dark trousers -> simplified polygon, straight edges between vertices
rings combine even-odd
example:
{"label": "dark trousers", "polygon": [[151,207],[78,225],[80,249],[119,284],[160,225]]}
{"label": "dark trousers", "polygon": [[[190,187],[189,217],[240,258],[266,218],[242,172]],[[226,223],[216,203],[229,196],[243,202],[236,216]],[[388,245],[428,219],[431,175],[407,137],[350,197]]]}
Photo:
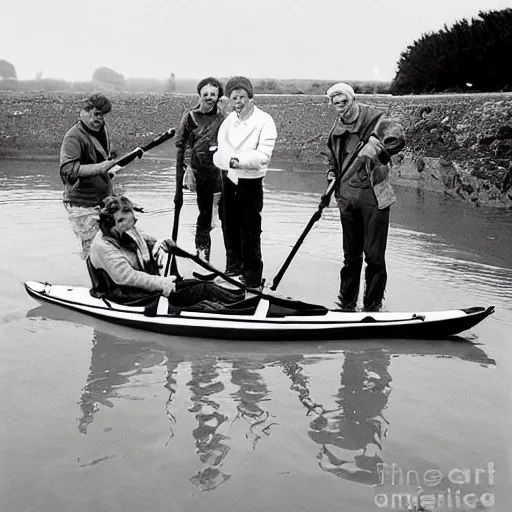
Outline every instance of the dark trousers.
{"label": "dark trousers", "polygon": [[201,251],[203,257],[209,260],[211,247],[211,239],[210,232],[212,228],[212,218],[214,194],[221,191],[220,178],[219,174],[208,175],[204,176],[196,172],[196,185],[197,205],[199,210],[199,214],[197,218],[196,227],[195,243],[197,251]]}
{"label": "dark trousers", "polygon": [[227,172],[223,171],[223,189],[221,203],[221,216],[226,254],[226,272],[233,274],[242,274],[248,286],[259,286],[261,282],[263,266],[261,251],[261,213],[263,206],[263,178],[249,179],[239,179],[237,186],[227,178]]}
{"label": "dark trousers", "polygon": [[340,212],[343,236],[344,265],[340,272],[340,288],[339,297],[342,304],[352,307],[356,305],[359,292],[360,280],[363,261],[363,254],[367,265],[365,272],[365,289],[363,303],[365,308],[379,307],[383,300],[387,279],[385,256],[389,224],[389,207],[382,210],[378,210],[376,200],[372,188],[363,189],[345,186],[337,199]]}
{"label": "dark trousers", "polygon": [[171,293],[169,297],[169,303],[176,307],[189,307],[206,300],[227,304],[233,303],[239,301],[243,296],[243,291],[239,290],[228,290],[219,286],[214,283],[206,282],[201,282],[192,279],[190,280],[185,280],[177,284],[175,292]]}

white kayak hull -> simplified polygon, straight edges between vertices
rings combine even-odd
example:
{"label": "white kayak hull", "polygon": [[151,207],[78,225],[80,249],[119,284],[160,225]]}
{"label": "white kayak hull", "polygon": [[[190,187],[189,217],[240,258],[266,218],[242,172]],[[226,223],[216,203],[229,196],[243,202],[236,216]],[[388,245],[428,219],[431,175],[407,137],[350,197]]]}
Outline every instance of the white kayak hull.
{"label": "white kayak hull", "polygon": [[345,312],[329,310],[322,314],[281,316],[268,316],[268,300],[261,299],[253,315],[183,311],[167,315],[164,298],[161,307],[149,317],[144,307],[131,307],[92,297],[88,288],[58,285],[29,281],[24,284],[27,291],[32,297],[93,316],[114,323],[150,331],[173,335],[224,339],[281,341],[286,340],[313,340],[327,339],[336,340],[356,338],[382,338],[386,337],[409,338],[446,338],[471,328],[493,313],[494,307],[476,307],[445,311],[411,312]]}

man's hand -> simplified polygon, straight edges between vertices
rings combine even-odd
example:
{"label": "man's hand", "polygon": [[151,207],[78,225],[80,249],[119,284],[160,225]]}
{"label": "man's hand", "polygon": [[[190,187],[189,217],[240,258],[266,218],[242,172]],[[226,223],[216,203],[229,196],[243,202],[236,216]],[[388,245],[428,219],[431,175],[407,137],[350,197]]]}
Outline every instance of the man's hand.
{"label": "man's hand", "polygon": [[326,175],[326,179],[328,183],[336,179],[336,175],[334,170],[329,170]]}
{"label": "man's hand", "polygon": [[162,294],[166,297],[167,297],[176,290],[176,276],[167,276],[165,277],[164,277]]}
{"label": "man's hand", "polygon": [[164,251],[168,253],[172,253],[175,247],[176,247],[176,243],[171,239],[166,239],[161,242],[161,246]]}
{"label": "man's hand", "polygon": [[108,171],[115,165],[115,161],[113,160],[105,160],[105,161],[98,164],[97,165],[99,166],[98,170],[98,174],[102,175],[106,175],[110,180],[110,176],[108,175]]}

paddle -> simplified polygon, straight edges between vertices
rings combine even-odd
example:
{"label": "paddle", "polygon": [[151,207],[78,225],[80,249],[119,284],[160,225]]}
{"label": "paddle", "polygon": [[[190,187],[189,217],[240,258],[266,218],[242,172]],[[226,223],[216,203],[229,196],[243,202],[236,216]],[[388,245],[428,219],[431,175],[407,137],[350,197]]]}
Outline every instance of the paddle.
{"label": "paddle", "polygon": [[332,195],[337,188],[343,177],[354,162],[362,149],[367,143],[371,136],[377,137],[373,132],[373,128],[359,143],[346,164],[343,169],[334,180],[330,180],[326,190],[321,197],[317,210],[312,216],[299,238],[273,280],[270,290],[275,291],[295,255],[313,226],[321,217],[323,209],[329,205]]}
{"label": "paddle", "polygon": [[260,289],[248,287],[217,269],[207,262],[203,260],[197,255],[190,253],[175,245],[169,252],[169,254],[178,257],[188,258],[205,269],[222,277],[225,281],[239,288],[265,299],[275,299],[274,296],[264,293]]}
{"label": "paddle", "polygon": [[[166,267],[164,272],[164,276],[171,275],[176,276],[177,280],[181,281],[182,278],[179,273],[177,266],[176,254],[170,251],[167,260]],[[175,201],[174,216],[172,234],[172,240],[176,243],[178,235],[179,225],[179,218],[180,212],[184,201]]]}
{"label": "paddle", "polygon": [[175,128],[170,128],[160,134],[143,147],[142,148],[138,147],[117,160],[114,166],[108,172],[110,179],[114,178],[121,169],[137,158],[141,159],[144,153],[154,148],[173,137],[175,134]]}

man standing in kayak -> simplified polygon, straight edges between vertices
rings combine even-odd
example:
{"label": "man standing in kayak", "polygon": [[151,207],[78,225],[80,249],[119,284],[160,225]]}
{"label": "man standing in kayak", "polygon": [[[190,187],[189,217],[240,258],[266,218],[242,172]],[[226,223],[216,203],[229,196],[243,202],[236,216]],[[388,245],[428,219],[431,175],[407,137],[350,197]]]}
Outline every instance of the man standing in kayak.
{"label": "man standing in kayak", "polygon": [[218,148],[213,157],[214,164],[222,170],[223,178],[222,217],[224,238],[226,249],[226,274],[232,276],[241,275],[241,281],[248,287],[261,287],[263,264],[261,253],[261,213],[263,206],[263,183],[276,141],[277,135],[276,126],[272,117],[255,106],[253,100],[254,92],[250,80],[242,76],[234,76],[226,83],[226,93],[234,108],[221,125],[218,135]]}
{"label": "man standing in kayak", "polygon": [[[381,308],[387,280],[385,256],[389,224],[390,207],[396,200],[390,181],[388,164],[391,155],[395,155],[404,147],[405,141],[402,127],[395,121],[386,118],[383,111],[358,103],[352,87],[344,83],[336,83],[327,92],[327,96],[339,115],[329,134],[327,145],[331,155],[327,180],[339,179],[335,195],[340,212],[343,240],[344,263],[340,273],[340,288],[338,297],[341,309],[348,311],[356,310],[364,254],[366,264],[363,306],[366,311],[377,311]],[[345,168],[360,141],[369,139],[349,168]]]}
{"label": "man standing in kayak", "polygon": [[86,98],[83,102],[78,121],[65,135],[62,144],[60,154],[60,176],[64,185],[64,191],[63,198],[73,230],[81,244],[81,258],[85,260],[89,252],[90,245],[98,229],[99,204],[103,199],[112,194],[112,185],[108,172],[115,164],[111,157],[111,149],[109,136],[104,117],[111,111],[111,103],[107,97],[100,93],[94,93]]}
{"label": "man standing in kayak", "polygon": [[220,170],[213,164],[213,154],[210,150],[210,146],[216,140],[218,129],[224,118],[223,114],[218,106],[219,100],[223,94],[223,88],[220,82],[211,76],[200,81],[197,86],[197,92],[199,96],[199,105],[194,109],[185,113],[182,119],[176,135],[177,158],[176,167],[176,189],[174,201],[177,208],[181,208],[183,201],[183,179],[185,172],[185,155],[187,147],[191,149],[190,165],[194,176],[199,214],[197,219],[195,241],[196,249],[199,256],[206,261],[210,260],[211,241],[210,232],[212,228],[212,220],[215,194],[221,194]]}

